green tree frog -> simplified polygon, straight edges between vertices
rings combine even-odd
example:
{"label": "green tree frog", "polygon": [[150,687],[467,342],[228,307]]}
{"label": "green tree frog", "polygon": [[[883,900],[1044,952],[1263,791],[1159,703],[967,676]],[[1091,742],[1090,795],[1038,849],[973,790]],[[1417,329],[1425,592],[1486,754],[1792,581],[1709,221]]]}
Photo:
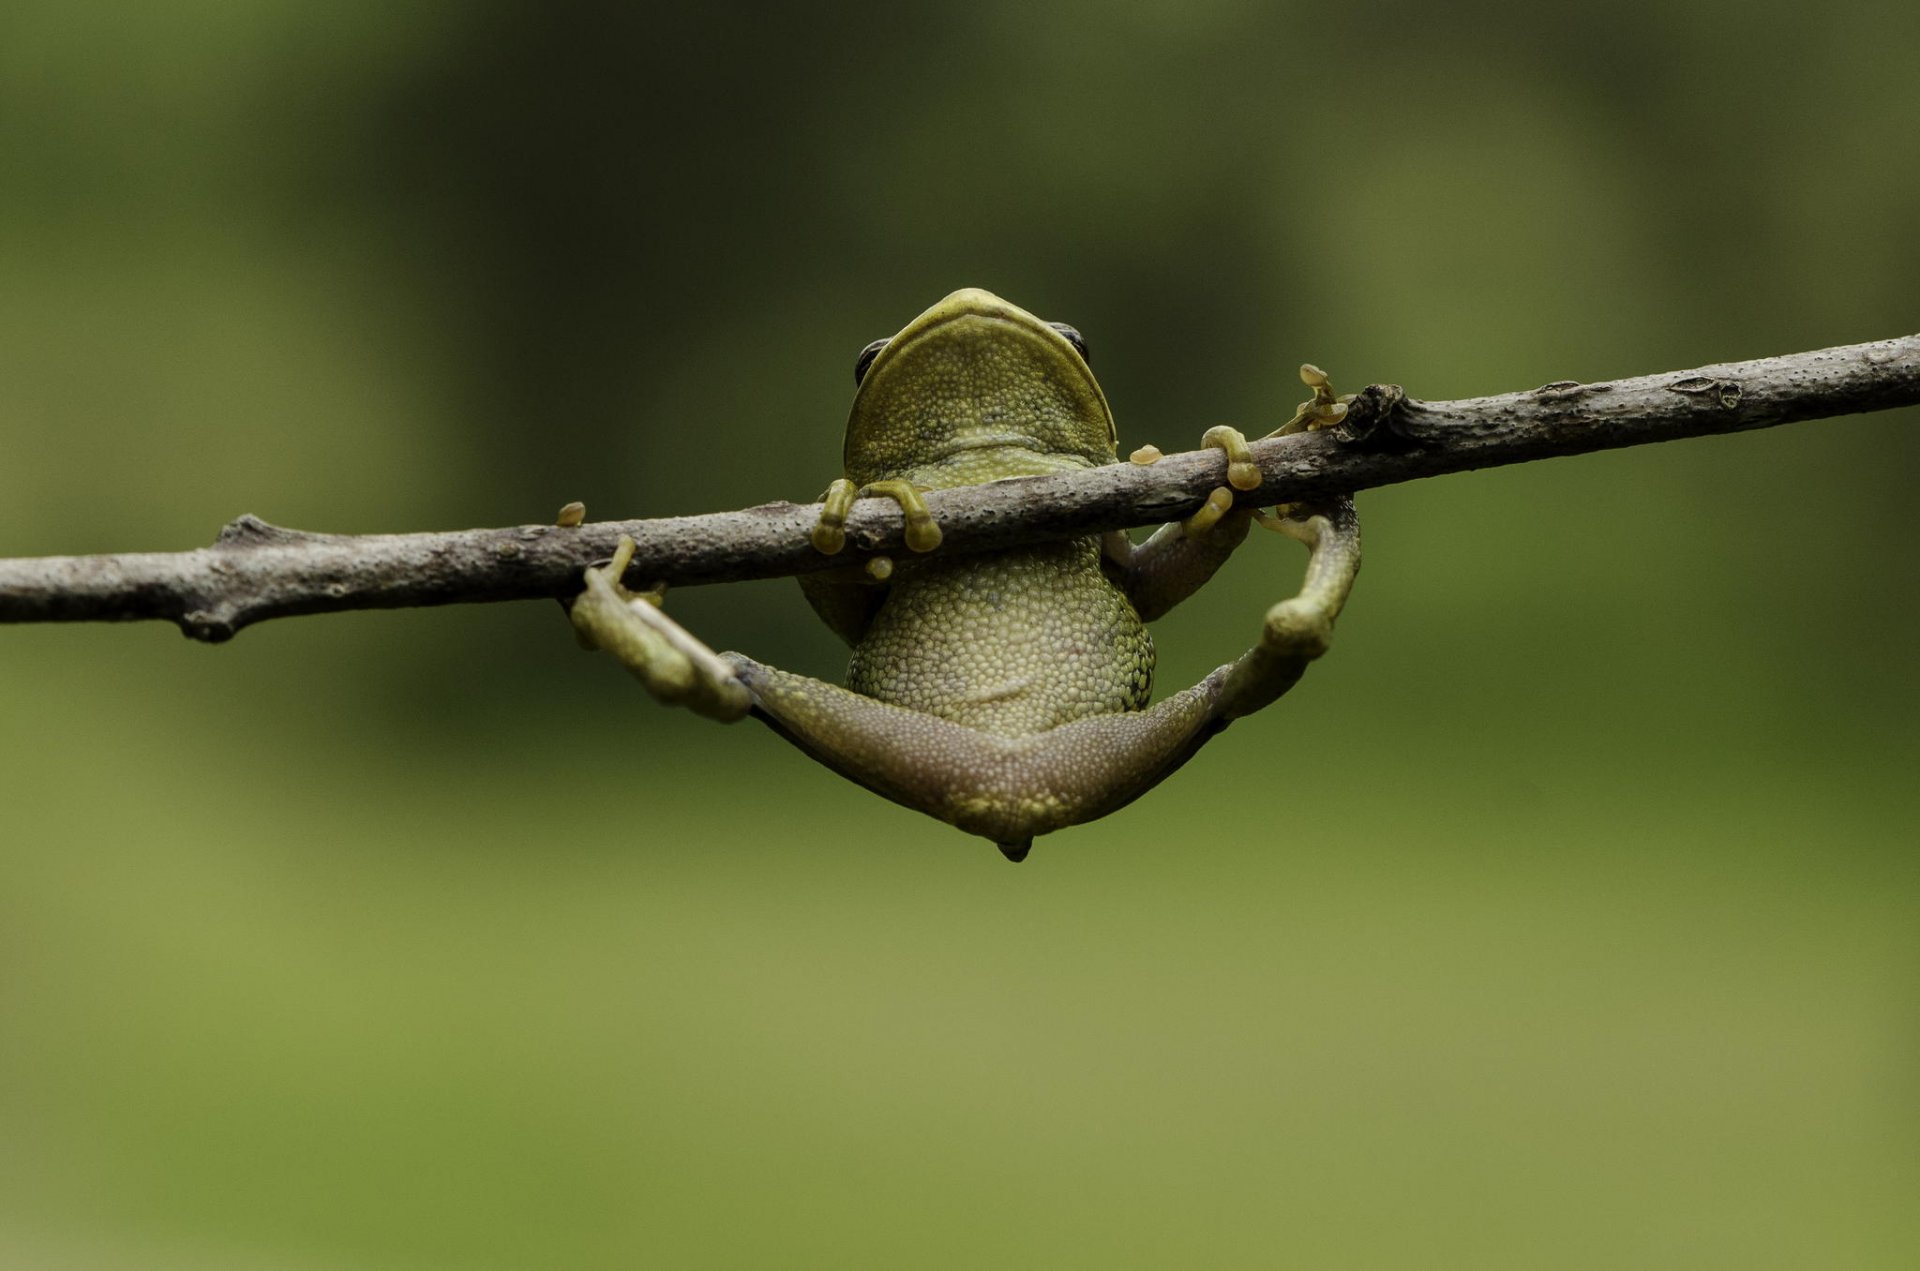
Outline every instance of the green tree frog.
{"label": "green tree frog", "polygon": [[[660,611],[658,595],[623,587],[631,541],[608,564],[591,568],[569,614],[585,645],[611,651],[659,699],[725,721],[755,716],[811,757],[877,794],[993,841],[1010,860],[1024,859],[1035,836],[1112,813],[1169,775],[1230,722],[1275,701],[1325,649],[1360,564],[1358,523],[1348,498],[1263,511],[1233,503],[1261,480],[1239,431],[1215,427],[1202,440],[1227,452],[1229,481],[1188,521],[1165,526],[1137,546],[1122,532],[979,555],[942,556],[922,491],[1119,463],[1114,422],[1078,331],[1046,322],[982,289],[958,290],[859,355],[841,478],[828,490],[812,541],[821,552],[840,551],[846,514],[859,494],[888,496],[902,507],[911,556],[895,568],[846,566],[804,576],[800,583],[817,614],[852,647],[846,688],[780,670],[736,653],[716,654]],[[1210,578],[1257,520],[1303,541],[1311,551],[1301,592],[1270,607],[1254,647],[1191,687],[1148,706],[1156,651],[1146,627]],[[1302,369],[1317,393],[1281,431],[1325,426],[1345,411],[1312,368]]]}

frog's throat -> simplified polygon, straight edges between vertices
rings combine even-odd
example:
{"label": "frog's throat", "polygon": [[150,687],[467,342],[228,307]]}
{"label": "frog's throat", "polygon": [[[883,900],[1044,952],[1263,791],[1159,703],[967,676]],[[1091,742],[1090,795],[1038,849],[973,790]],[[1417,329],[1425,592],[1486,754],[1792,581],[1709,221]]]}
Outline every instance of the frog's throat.
{"label": "frog's throat", "polygon": [[1006,449],[1025,450],[1046,453],[1045,444],[1030,434],[1011,432],[964,432],[936,450],[936,457],[946,457],[965,451],[991,449]]}
{"label": "frog's throat", "polygon": [[951,327],[981,324],[993,329],[988,341],[1025,340],[1051,350],[1053,369],[1075,376],[1104,405],[1104,396],[1089,366],[1064,335],[1037,316],[981,288],[963,288],[953,292],[915,318],[880,349],[867,373],[867,383],[883,380],[891,363],[909,359],[918,346],[951,338],[966,339],[964,333],[947,330]]}
{"label": "frog's throat", "polygon": [[[1091,462],[1111,461],[1116,436],[1111,412],[1095,377],[1079,353],[1063,335],[1033,315],[986,292],[970,288],[953,294],[915,318],[875,356],[856,395],[846,436],[845,463],[848,474],[865,481],[968,451],[1025,451],[1041,455],[1079,455]],[[1020,426],[1026,416],[1035,426]]]}
{"label": "frog's throat", "polygon": [[1097,466],[1094,461],[1080,455],[1060,453],[1030,439],[1019,443],[974,444],[960,443],[942,447],[904,473],[908,480],[930,489],[941,489],[1012,477],[1043,476],[1083,470]]}

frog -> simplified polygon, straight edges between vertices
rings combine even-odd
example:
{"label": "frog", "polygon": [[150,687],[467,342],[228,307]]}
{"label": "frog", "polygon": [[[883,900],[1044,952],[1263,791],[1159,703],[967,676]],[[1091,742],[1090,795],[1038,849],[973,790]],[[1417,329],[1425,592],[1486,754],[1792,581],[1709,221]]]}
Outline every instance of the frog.
{"label": "frog", "polygon": [[[827,488],[810,541],[826,557],[844,551],[846,516],[858,497],[882,497],[899,505],[907,553],[803,574],[799,583],[814,612],[851,650],[845,686],[782,670],[735,652],[716,653],[663,611],[661,592],[626,587],[635,544],[624,538],[612,559],[587,568],[568,613],[584,647],[610,651],[657,700],[727,723],[753,716],[817,762],[885,798],[993,842],[1009,861],[1026,860],[1036,837],[1111,814],[1161,782],[1231,723],[1278,700],[1326,650],[1360,565],[1359,523],[1349,496],[1261,508],[1248,497],[1262,482],[1243,432],[1226,426],[1207,429],[1202,444],[1224,451],[1226,480],[1195,513],[1136,542],[1123,531],[973,554],[945,553],[925,493],[1011,478],[1073,472],[1121,462],[1114,418],[1077,329],[1043,320],[984,289],[958,289],[858,355],[840,477]],[[1187,688],[1150,703],[1156,650],[1147,626],[1204,585],[1259,523],[1299,540],[1310,552],[1299,592],[1269,607],[1248,650]],[[1307,366],[1301,376],[1316,392],[1275,434],[1331,427],[1346,410],[1321,373]],[[1150,462],[1159,452],[1145,446],[1132,461]]]}

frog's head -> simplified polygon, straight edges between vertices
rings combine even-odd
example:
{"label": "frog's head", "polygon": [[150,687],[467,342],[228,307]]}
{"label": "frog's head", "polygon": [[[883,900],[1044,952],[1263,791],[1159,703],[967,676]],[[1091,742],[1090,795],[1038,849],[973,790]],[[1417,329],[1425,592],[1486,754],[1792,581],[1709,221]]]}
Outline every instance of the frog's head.
{"label": "frog's head", "polygon": [[864,349],[855,370],[858,384],[845,439],[845,473],[856,482],[866,483],[933,466],[944,466],[970,481],[1057,469],[1062,458],[1098,465],[1116,458],[1116,432],[1106,400],[1088,365],[1080,336],[1071,328],[1048,323],[984,290],[963,288],[942,299],[894,336]]}

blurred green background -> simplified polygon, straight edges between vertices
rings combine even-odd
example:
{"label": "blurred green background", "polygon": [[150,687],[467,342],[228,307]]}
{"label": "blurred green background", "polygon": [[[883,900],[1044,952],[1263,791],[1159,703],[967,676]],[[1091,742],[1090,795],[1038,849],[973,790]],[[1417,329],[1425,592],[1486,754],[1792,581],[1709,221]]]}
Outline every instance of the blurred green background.
{"label": "blurred green background", "polygon": [[[1912,410],[1461,476],[1365,494],[1369,563],[1332,655],[1277,709],[1241,724],[1132,809],[1041,841],[1027,865],[831,777],[765,731],[661,711],[543,603],[274,621],[210,649],[163,625],[0,628],[0,1266],[28,1268],[1233,1267],[1912,1267],[1920,1257],[1920,867],[1916,861],[1915,424]],[[1920,10],[1911,4],[1261,5],[1229,2],[810,7],[29,1],[0,20],[0,555],[189,548],[241,511],[307,529],[362,532],[539,522],[576,497],[597,517],[689,513],[815,495],[836,472],[854,352],[956,286],[978,284],[1086,331],[1124,442],[1184,449],[1210,424],[1268,427],[1299,399],[1298,362],[1442,399],[1901,335],[1920,327]],[[1164,691],[1234,655],[1298,576],[1299,550],[1266,536],[1158,631]],[[845,657],[785,581],[677,592],[673,610],[717,646],[836,678]]]}

